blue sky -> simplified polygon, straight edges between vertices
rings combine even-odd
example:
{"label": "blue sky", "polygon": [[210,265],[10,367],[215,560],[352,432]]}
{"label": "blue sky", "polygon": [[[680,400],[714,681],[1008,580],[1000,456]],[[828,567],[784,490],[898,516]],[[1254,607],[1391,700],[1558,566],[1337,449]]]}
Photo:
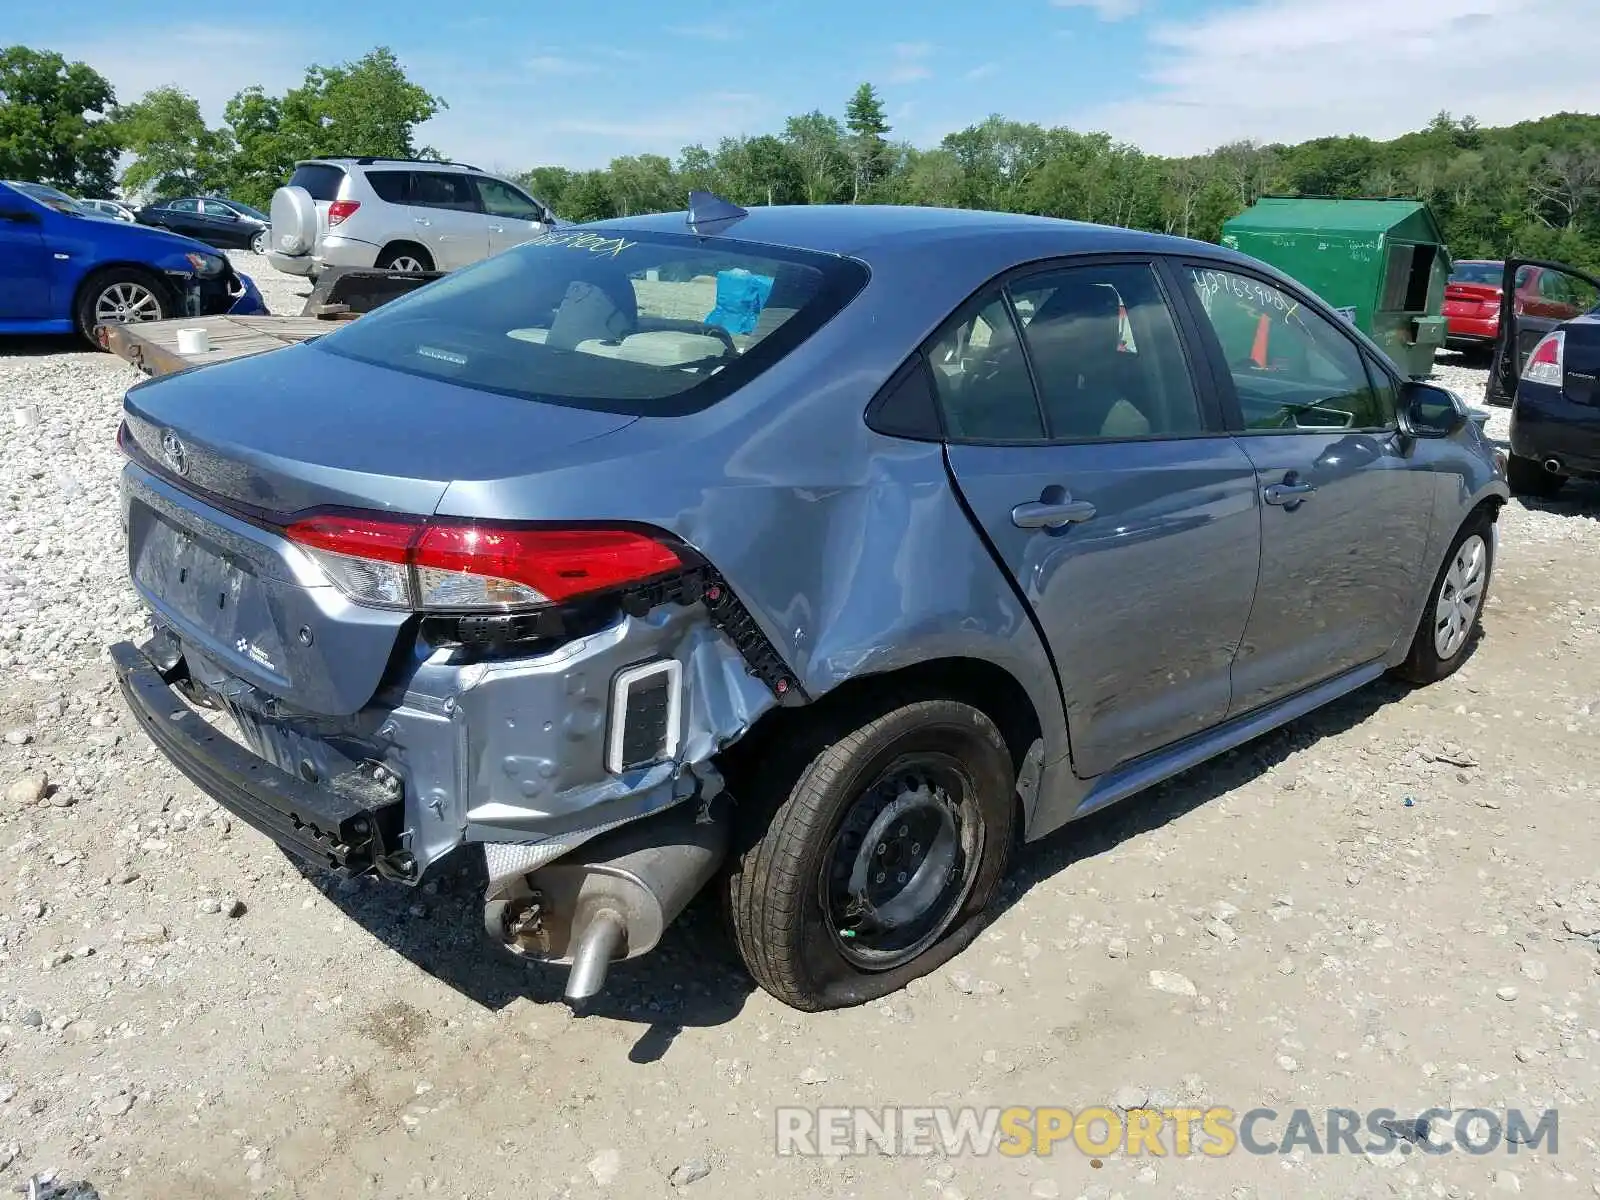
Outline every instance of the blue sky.
{"label": "blue sky", "polygon": [[1283,141],[1351,131],[1384,138],[1420,126],[1441,107],[1497,124],[1560,111],[1600,111],[1600,72],[1570,47],[1600,45],[1600,0],[991,0],[879,0],[752,0],[739,4],[593,0],[585,6],[426,0],[273,0],[262,7],[189,6],[163,30],[142,5],[18,0],[0,19],[0,42],[55,49],[101,69],[126,101],[163,82],[187,87],[216,121],[228,96],[252,82],[277,92],[296,83],[309,63],[348,60],[381,43],[395,50],[413,77],[451,106],[422,130],[421,139],[460,160],[511,170],[547,163],[600,166],[616,155],[648,151],[674,154],[687,143],[777,129],[785,115],[817,108],[838,114],[855,85],[869,79],[882,91],[896,135],[923,146],[990,113],[1111,133],[1159,153],[1192,153],[1241,137]]}

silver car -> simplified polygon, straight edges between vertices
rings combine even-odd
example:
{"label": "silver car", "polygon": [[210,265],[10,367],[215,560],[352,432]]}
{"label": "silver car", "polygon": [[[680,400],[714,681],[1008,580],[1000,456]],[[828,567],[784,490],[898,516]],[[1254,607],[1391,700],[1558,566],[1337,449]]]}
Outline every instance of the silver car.
{"label": "silver car", "polygon": [[319,159],[298,163],[288,183],[272,196],[268,259],[280,271],[316,278],[329,267],[381,268],[417,272],[449,271],[472,264],[549,231],[558,223],[548,207],[511,182],[463,164],[365,157]]}
{"label": "silver car", "polygon": [[[1458,669],[1479,630],[1507,488],[1481,430],[1453,392],[1405,378],[1373,343],[1286,276],[1236,252],[1172,237],[1039,218],[923,208],[738,208],[697,195],[690,211],[560,230],[436,282],[306,345],[140,384],[127,394],[122,435],[131,577],[155,619],[151,640],[112,648],[127,700],[157,745],[210,795],[300,857],[414,886],[450,855],[476,855],[488,874],[483,920],[494,941],[526,957],[570,965],[568,997],[593,996],[612,960],[646,953],[697,890],[718,879],[743,960],[762,987],[802,1010],[854,1004],[892,992],[957,953],[984,926],[1013,850],[1391,673],[1426,684]],[[189,706],[226,712],[240,740],[224,738]]]}

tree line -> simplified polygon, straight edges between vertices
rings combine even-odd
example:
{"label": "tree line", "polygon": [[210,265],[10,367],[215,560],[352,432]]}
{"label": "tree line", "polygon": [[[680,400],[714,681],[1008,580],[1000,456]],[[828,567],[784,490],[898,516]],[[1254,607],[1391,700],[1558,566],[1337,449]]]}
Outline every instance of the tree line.
{"label": "tree line", "polygon": [[[1157,230],[1215,242],[1225,221],[1264,195],[1416,197],[1430,203],[1455,258],[1536,255],[1600,271],[1600,116],[1564,113],[1496,129],[1441,111],[1424,128],[1387,142],[1354,136],[1320,138],[1292,145],[1237,141],[1189,158],[1151,155],[1107,135],[989,117],[923,148],[895,139],[878,91],[863,83],[837,115],[816,111],[789,117],[780,130],[684,147],[675,157],[646,153],[616,158],[602,170],[538,165],[515,177],[564,217],[577,222],[682,208],[689,189],[708,189],[741,204],[893,203],[1016,211]],[[415,129],[446,104],[409,78],[391,51],[381,46],[354,62],[308,68],[302,83],[279,97],[249,86],[227,103],[222,125],[208,128],[196,101],[178,86],[161,87],[124,106],[92,67],[20,45],[0,52],[0,178],[38,179],[82,194],[108,195],[117,181],[127,191],[151,194],[216,193],[265,208],[298,159],[333,154],[440,157],[415,141]]]}

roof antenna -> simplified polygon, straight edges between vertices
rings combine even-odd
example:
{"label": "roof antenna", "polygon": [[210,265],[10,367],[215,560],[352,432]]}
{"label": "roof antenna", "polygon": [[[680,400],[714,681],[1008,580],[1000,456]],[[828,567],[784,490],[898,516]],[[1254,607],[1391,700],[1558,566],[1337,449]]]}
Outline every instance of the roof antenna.
{"label": "roof antenna", "polygon": [[691,190],[689,194],[687,224],[692,231],[699,235],[714,235],[749,215],[746,210],[708,191]]}

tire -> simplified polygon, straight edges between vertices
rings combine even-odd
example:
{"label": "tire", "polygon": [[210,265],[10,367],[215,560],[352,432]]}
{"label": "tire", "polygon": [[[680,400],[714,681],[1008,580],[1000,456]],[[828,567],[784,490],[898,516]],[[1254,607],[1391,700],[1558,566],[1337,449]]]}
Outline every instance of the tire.
{"label": "tire", "polygon": [[435,268],[433,259],[426,249],[413,243],[393,243],[383,249],[374,265],[379,269],[390,269],[411,272],[432,272]]}
{"label": "tire", "polygon": [[981,932],[1010,856],[1017,810],[1012,758],[997,726],[980,710],[954,700],[913,701],[869,720],[842,714],[823,719],[777,755],[751,763],[749,790],[734,790],[742,820],[728,878],[727,904],[738,952],[755,981],[778,1000],[805,1012],[857,1005],[887,995],[946,962]]}
{"label": "tire", "polygon": [[172,304],[166,285],[151,272],[135,267],[114,267],[91,275],[81,287],[75,308],[75,321],[80,334],[92,345],[98,345],[95,339],[95,326],[114,322],[109,316],[111,310],[121,311],[123,321],[143,321],[164,319],[171,314]]}
{"label": "tire", "polygon": [[[1435,683],[1453,674],[1464,663],[1481,629],[1481,620],[1492,576],[1494,553],[1493,521],[1488,513],[1480,509],[1469,518],[1458,532],[1433,583],[1407,658],[1394,672],[1399,677],[1418,686]],[[1448,604],[1452,592],[1456,598],[1453,623],[1441,619],[1441,601]],[[1470,611],[1465,610],[1462,598],[1470,596]]]}
{"label": "tire", "polygon": [[264,255],[268,249],[268,230],[261,230],[256,233],[251,240],[250,249],[255,255]]}
{"label": "tire", "polygon": [[1516,494],[1548,499],[1553,498],[1561,492],[1566,482],[1566,477],[1546,471],[1541,463],[1534,460],[1513,455],[1507,459],[1507,479],[1510,489]]}

